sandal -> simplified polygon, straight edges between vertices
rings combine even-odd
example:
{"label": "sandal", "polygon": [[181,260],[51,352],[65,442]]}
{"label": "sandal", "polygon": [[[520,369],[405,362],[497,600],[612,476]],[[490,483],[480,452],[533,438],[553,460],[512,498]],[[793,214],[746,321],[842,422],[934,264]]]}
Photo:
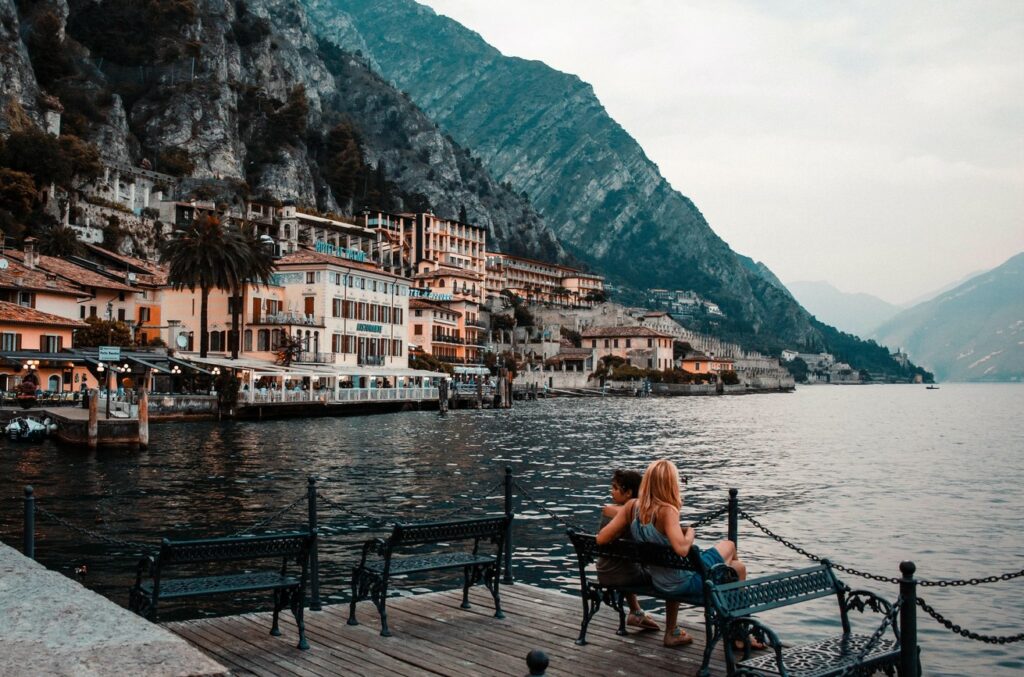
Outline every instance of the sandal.
{"label": "sandal", "polygon": [[630,612],[627,621],[627,625],[645,630],[660,630],[660,627],[653,617],[642,610],[635,612]]}
{"label": "sandal", "polygon": [[693,638],[687,634],[685,630],[678,626],[676,626],[670,633],[666,634],[664,641],[664,646],[669,648],[690,645],[693,641]]}

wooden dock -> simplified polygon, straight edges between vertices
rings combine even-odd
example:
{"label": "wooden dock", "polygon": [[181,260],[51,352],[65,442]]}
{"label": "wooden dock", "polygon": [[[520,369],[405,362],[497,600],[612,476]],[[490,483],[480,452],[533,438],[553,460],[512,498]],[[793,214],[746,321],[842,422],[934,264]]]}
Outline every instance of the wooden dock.
{"label": "wooden dock", "polygon": [[[549,676],[697,674],[705,642],[701,610],[680,611],[695,642],[684,648],[669,649],[662,646],[662,633],[630,629],[627,638],[616,635],[617,613],[603,606],[588,628],[588,646],[575,646],[583,610],[578,597],[524,584],[501,587],[505,620],[494,619],[491,596],[478,586],[471,593],[472,610],[461,610],[461,589],[388,599],[388,615],[393,637],[380,637],[377,613],[370,601],[361,602],[357,610],[360,626],[347,626],[348,604],[325,606],[321,612],[306,612],[307,637],[311,647],[307,652],[296,649],[297,634],[291,614],[282,613],[282,637],[270,637],[270,612],[168,623],[163,626],[191,643],[238,675],[296,675],[304,677],[326,677],[338,675],[455,675],[465,677],[481,675],[506,675],[520,677],[529,673],[524,658],[533,648],[544,651],[550,657]],[[714,677],[725,675],[723,651],[717,648],[710,666]]]}

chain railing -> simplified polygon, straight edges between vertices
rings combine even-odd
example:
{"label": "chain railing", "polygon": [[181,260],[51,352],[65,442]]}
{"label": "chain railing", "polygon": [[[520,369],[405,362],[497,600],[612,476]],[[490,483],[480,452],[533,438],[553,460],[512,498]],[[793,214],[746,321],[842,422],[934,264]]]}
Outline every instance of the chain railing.
{"label": "chain railing", "polygon": [[853,662],[844,669],[837,677],[847,677],[855,672],[863,664],[864,660],[871,652],[881,639],[887,628],[895,622],[899,614],[904,601],[901,595],[891,607],[884,617],[880,625],[871,636],[868,641],[857,654]]}
{"label": "chain railing", "polygon": [[[917,581],[918,585],[924,587],[960,587],[987,584],[1010,580],[1024,576],[1024,570],[991,576],[966,579],[942,579],[930,580],[922,579]],[[824,558],[810,552],[768,528],[755,518],[745,511],[740,510],[739,515],[772,539],[799,554],[815,562],[821,562]],[[897,577],[886,576],[860,570],[830,561],[832,568],[851,575],[884,583],[898,585],[901,580]]]}
{"label": "chain railing", "polygon": [[1024,633],[1007,636],[997,636],[985,635],[972,631],[952,622],[926,602],[920,596],[917,600],[917,605],[939,623],[951,631],[959,635],[969,639],[990,644],[998,644],[1002,645],[1024,641]]}
{"label": "chain railing", "polygon": [[35,511],[69,530],[91,539],[103,542],[110,545],[144,551],[152,549],[152,544],[146,544],[119,538],[80,526],[74,524],[48,510],[43,506],[36,504]]}
{"label": "chain railing", "polygon": [[303,494],[284,507],[268,517],[260,520],[248,527],[227,535],[228,538],[238,537],[251,534],[253,532],[266,527],[294,509],[300,504],[307,500],[307,495]]}

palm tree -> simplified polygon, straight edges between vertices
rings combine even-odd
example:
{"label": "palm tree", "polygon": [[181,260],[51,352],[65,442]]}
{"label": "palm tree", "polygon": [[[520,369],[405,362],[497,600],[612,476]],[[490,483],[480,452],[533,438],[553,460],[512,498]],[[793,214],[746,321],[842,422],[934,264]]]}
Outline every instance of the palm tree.
{"label": "palm tree", "polygon": [[205,214],[197,218],[186,230],[177,230],[161,251],[161,260],[169,265],[168,280],[175,291],[186,288],[194,292],[198,286],[201,294],[200,317],[200,357],[206,357],[209,349],[208,322],[208,300],[211,289],[231,291],[239,287],[249,275],[249,264],[250,256],[247,245],[238,228],[225,227],[218,216]]}
{"label": "palm tree", "polygon": [[60,257],[67,257],[80,255],[84,249],[74,229],[66,225],[60,224],[46,229],[38,235],[40,253],[51,256]]}
{"label": "palm tree", "polygon": [[244,277],[236,282],[235,286],[232,290],[231,337],[229,341],[231,348],[231,359],[237,359],[240,348],[240,318],[242,311],[243,293],[243,287],[246,282],[253,282],[257,284],[269,284],[274,271],[273,257],[267,241],[261,238],[256,224],[250,221],[244,221],[237,228],[238,236],[242,242],[245,255],[244,271]]}

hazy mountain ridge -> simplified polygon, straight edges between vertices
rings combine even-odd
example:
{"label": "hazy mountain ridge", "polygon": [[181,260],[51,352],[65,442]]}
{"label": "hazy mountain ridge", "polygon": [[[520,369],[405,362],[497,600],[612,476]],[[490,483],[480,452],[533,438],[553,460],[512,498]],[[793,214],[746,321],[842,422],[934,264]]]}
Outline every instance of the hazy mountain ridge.
{"label": "hazy mountain ridge", "polygon": [[863,337],[870,337],[877,327],[900,312],[901,308],[869,294],[843,292],[826,281],[798,281],[789,283],[787,287],[793,295],[809,312],[820,320],[852,334]]}
{"label": "hazy mountain ridge", "polygon": [[783,339],[775,344],[820,345],[824,342],[805,311],[782,289],[758,272],[749,270],[709,226],[696,206],[667,183],[637,143],[606,112],[587,83],[538,62],[503,56],[470,30],[409,0],[303,0],[323,38],[337,43],[366,45],[364,55],[458,141],[473,151],[498,179],[527,194],[570,252],[604,272],[612,282],[634,287],[691,288],[718,302],[732,317],[746,324],[748,332]]}
{"label": "hazy mountain ridge", "polygon": [[891,345],[902,345],[915,361],[934,371],[937,379],[956,381],[1024,381],[1024,252],[1013,257],[995,269],[979,275],[931,300],[902,312],[880,326],[875,333],[879,341]]}

